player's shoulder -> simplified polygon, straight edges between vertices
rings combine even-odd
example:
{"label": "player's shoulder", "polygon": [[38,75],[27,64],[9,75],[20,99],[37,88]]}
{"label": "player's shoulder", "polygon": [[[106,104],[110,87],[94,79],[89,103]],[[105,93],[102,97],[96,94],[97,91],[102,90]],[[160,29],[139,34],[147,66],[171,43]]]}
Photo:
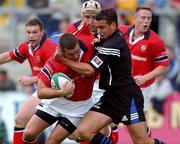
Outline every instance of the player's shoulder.
{"label": "player's shoulder", "polygon": [[155,32],[152,30],[150,30],[149,36],[148,40],[149,38],[150,43],[157,44],[163,43],[161,44],[165,43],[164,42],[162,38]]}
{"label": "player's shoulder", "polygon": [[46,41],[44,42],[49,45],[57,46],[58,44],[53,41],[49,38],[47,37]]}
{"label": "player's shoulder", "polygon": [[78,21],[75,21],[71,23],[66,27],[65,32],[66,33],[72,33],[77,30],[80,24],[81,24],[81,20],[76,20]]}
{"label": "player's shoulder", "polygon": [[17,48],[20,49],[18,48],[28,49],[28,41],[26,41],[22,42],[21,44],[19,44]]}
{"label": "player's shoulder", "polygon": [[129,25],[119,25],[118,28],[123,34],[127,33],[131,26]]}
{"label": "player's shoulder", "polygon": [[51,70],[52,68],[54,72],[66,72],[68,68],[66,65],[59,61],[54,59],[54,56],[53,56],[48,60],[47,64],[49,68],[50,66]]}

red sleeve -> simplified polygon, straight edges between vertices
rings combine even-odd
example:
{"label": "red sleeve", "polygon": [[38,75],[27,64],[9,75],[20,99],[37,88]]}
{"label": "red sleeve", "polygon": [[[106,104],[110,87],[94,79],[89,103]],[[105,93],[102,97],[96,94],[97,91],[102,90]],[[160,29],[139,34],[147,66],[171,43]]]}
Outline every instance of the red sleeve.
{"label": "red sleeve", "polygon": [[70,34],[74,33],[77,29],[74,25],[73,23],[72,23],[68,25],[64,32],[65,33],[69,33]]}
{"label": "red sleeve", "polygon": [[129,26],[125,25],[121,25],[118,27],[120,31],[124,34],[126,34],[129,28]]}
{"label": "red sleeve", "polygon": [[43,55],[44,59],[44,63],[45,62],[51,57],[54,55],[56,48],[60,47],[58,46],[59,45],[55,43],[48,38],[45,44],[46,49],[45,47],[44,52],[44,57]]}
{"label": "red sleeve", "polygon": [[20,63],[22,63],[26,60],[28,53],[28,47],[27,43],[24,43],[22,44],[15,49],[11,50],[9,53],[10,57],[14,60]]}
{"label": "red sleeve", "polygon": [[45,83],[47,87],[51,87],[51,78],[53,75],[54,74],[58,72],[61,72],[66,74],[68,72],[69,68],[63,64],[57,61],[55,61],[53,57],[49,59],[45,64],[38,76],[38,78],[39,78]]}
{"label": "red sleeve", "polygon": [[53,63],[53,58],[50,58],[45,64],[41,71],[38,75],[38,79],[39,78],[45,83],[47,87],[51,87],[51,78],[53,74],[54,70]]}
{"label": "red sleeve", "polygon": [[166,47],[162,39],[160,37],[156,39],[156,40],[152,45],[152,49],[155,63],[155,67],[162,66],[168,66],[169,64],[168,56],[167,55],[166,51]]}

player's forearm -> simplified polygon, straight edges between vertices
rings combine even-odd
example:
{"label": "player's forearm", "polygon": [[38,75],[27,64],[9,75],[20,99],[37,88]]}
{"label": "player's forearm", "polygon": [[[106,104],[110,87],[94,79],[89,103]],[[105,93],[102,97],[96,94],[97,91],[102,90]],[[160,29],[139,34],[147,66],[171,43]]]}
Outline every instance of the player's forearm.
{"label": "player's forearm", "polygon": [[47,88],[38,89],[37,94],[38,92],[38,97],[41,99],[49,99],[56,98],[59,97],[64,96],[66,95],[62,92],[64,91],[58,90],[54,90],[50,88],[46,87]]}
{"label": "player's forearm", "polygon": [[150,72],[143,76],[147,77],[146,78],[146,80],[147,80],[158,77],[165,74],[167,72],[168,68],[168,66],[160,66],[154,69],[154,70]]}
{"label": "player's forearm", "polygon": [[65,58],[65,59],[62,60],[62,62],[73,70],[77,72],[78,73],[82,74],[83,75],[90,76],[94,74],[95,72],[94,68],[92,67],[87,63],[75,62]]}
{"label": "player's forearm", "polygon": [[10,58],[9,52],[5,52],[1,54],[0,55],[0,64],[8,63],[8,62],[12,61],[11,56]]}

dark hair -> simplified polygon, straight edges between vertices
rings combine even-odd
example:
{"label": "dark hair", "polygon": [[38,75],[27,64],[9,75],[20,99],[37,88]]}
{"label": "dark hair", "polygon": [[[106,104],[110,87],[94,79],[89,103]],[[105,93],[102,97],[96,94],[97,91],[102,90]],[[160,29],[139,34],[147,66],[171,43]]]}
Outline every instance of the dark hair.
{"label": "dark hair", "polygon": [[135,13],[136,13],[141,10],[147,10],[151,12],[152,14],[152,12],[151,8],[147,7],[145,7],[141,6],[143,7],[138,7],[135,9]]}
{"label": "dark hair", "polygon": [[61,48],[63,52],[64,50],[65,49],[69,49],[70,50],[75,48],[75,47],[79,42],[79,40],[72,34],[64,34],[60,37],[59,42],[60,48]]}
{"label": "dark hair", "polygon": [[33,18],[29,20],[28,20],[25,26],[27,27],[28,26],[39,26],[42,31],[44,28],[43,24],[41,20],[37,18]]}
{"label": "dark hair", "polygon": [[106,20],[108,24],[111,24],[113,22],[117,23],[115,24],[118,25],[118,19],[116,11],[113,9],[105,9],[107,10],[102,10],[98,13],[97,14],[95,18],[97,21],[102,20]]}

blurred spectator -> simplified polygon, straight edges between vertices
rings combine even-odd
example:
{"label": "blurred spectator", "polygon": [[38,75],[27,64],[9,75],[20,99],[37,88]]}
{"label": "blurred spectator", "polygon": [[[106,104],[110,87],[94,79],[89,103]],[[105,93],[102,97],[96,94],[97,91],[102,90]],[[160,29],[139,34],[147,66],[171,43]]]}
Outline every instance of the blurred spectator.
{"label": "blurred spectator", "polygon": [[0,6],[2,6],[4,2],[4,0],[0,0]]}
{"label": "blurred spectator", "polygon": [[8,138],[7,129],[5,123],[2,118],[1,113],[2,110],[0,106],[0,144],[8,144]]}
{"label": "blurred spectator", "polygon": [[56,36],[59,35],[63,33],[64,33],[65,28],[67,27],[70,21],[68,18],[63,19],[59,20],[59,23],[57,27],[57,30],[56,30],[49,35],[51,36],[49,36],[51,39],[52,40],[56,43],[59,43],[59,37]]}
{"label": "blurred spectator", "polygon": [[167,0],[137,0],[137,5],[139,6],[143,6],[147,5],[145,6],[149,5],[150,7],[150,5],[157,8],[162,8],[167,4]]}
{"label": "blurred spectator", "polygon": [[120,13],[119,16],[119,25],[130,25],[130,22],[127,16],[125,15],[127,14]]}
{"label": "blurred spectator", "polygon": [[168,0],[171,2],[169,2],[173,9],[175,9],[177,12],[176,30],[177,34],[176,37],[176,41],[175,52],[177,59],[178,57],[179,64],[180,62],[180,0]]}
{"label": "blurred spectator", "polygon": [[176,78],[176,89],[179,93],[180,91],[180,0],[169,0],[169,2],[172,7],[173,8],[175,9],[177,13],[176,22],[176,37],[175,52],[175,57],[177,61],[179,67],[178,72]]}
{"label": "blurred spectator", "polygon": [[[45,8],[44,9],[49,7],[49,0],[26,0],[27,7],[28,5],[30,8],[37,9],[41,9]],[[51,27],[53,27],[53,23],[49,24],[49,20],[51,19],[51,13],[46,13],[42,14],[39,14],[37,15],[40,20],[42,21],[47,34],[51,33],[49,32],[49,28],[51,31]]]}
{"label": "blurred spectator", "polygon": [[52,32],[56,31],[58,29],[59,19],[57,19],[52,17],[46,20],[45,29],[46,33],[48,37],[50,36]]}
{"label": "blurred spectator", "polygon": [[14,82],[8,78],[8,74],[6,70],[1,69],[0,72],[0,91],[12,91],[16,90],[16,87]]}
{"label": "blurred spectator", "polygon": [[166,77],[162,76],[161,76],[157,78],[155,83],[153,85],[152,99],[153,107],[159,114],[163,114],[164,113],[163,111],[164,103],[166,99],[173,91],[172,86],[170,82]]}
{"label": "blurred spectator", "polygon": [[36,8],[36,9],[40,8],[44,8],[48,7],[49,3],[49,0],[26,0],[27,5],[31,7],[32,8]]}
{"label": "blurred spectator", "polygon": [[122,10],[129,10],[134,11],[136,9],[137,5],[137,0],[116,0],[116,3],[119,9]]}
{"label": "blurred spectator", "polygon": [[100,4],[103,10],[104,9],[116,9],[117,8],[116,1],[117,0],[97,0]]}
{"label": "blurred spectator", "polygon": [[172,47],[171,49],[169,48],[167,49],[167,53],[169,60],[169,68],[167,73],[166,76],[171,82],[172,86],[175,92],[176,91],[178,90],[178,87],[180,87],[180,83],[179,82],[179,86],[177,82],[178,75],[180,75],[180,65],[174,54],[174,50]]}

